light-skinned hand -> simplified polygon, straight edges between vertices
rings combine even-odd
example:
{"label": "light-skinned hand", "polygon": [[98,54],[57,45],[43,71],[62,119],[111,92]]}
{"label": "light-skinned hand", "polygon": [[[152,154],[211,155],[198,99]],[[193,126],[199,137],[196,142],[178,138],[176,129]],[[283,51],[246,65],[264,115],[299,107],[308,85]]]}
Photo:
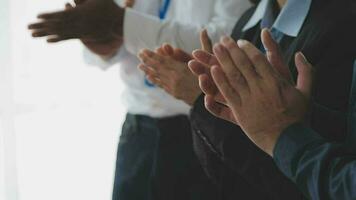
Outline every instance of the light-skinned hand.
{"label": "light-skinned hand", "polygon": [[138,66],[141,70],[145,72],[146,76],[149,81],[163,89],[168,93],[174,97],[178,99],[182,100],[189,105],[192,105],[201,93],[197,78],[192,74],[188,67],[188,61],[192,59],[191,55],[186,53],[180,49],[174,48],[167,44],[165,44],[154,52],[147,49],[141,50],[138,56],[142,63]]}
{"label": "light-skinned hand", "polygon": [[[214,65],[210,70],[214,82],[225,99],[229,108],[224,112],[228,112],[234,116],[236,124],[240,126],[246,134],[257,146],[273,157],[273,152],[276,142],[283,130],[295,123],[302,121],[307,111],[312,88],[312,67],[301,52],[297,53],[295,57],[295,61],[298,72],[297,85],[293,84],[288,77],[289,73],[282,75],[278,68],[271,63],[271,55],[275,58],[281,58],[273,62],[286,67],[283,63],[282,57],[273,44],[271,48],[267,48],[269,52],[269,59],[253,45],[247,41],[241,40],[237,43],[230,38],[225,37],[220,44],[214,45],[214,53],[220,65]],[[208,108],[216,115],[224,119],[227,116],[219,116],[222,112],[217,112]],[[263,41],[268,46],[272,45],[267,43],[274,40]],[[284,70],[281,72],[285,73],[288,71]]]}

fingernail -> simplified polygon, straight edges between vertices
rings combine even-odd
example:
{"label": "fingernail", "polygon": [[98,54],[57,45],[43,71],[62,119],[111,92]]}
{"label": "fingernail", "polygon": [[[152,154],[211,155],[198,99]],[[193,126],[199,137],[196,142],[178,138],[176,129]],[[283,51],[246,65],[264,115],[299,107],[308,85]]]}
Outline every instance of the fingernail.
{"label": "fingernail", "polygon": [[269,33],[270,33],[270,30],[268,28],[264,28],[262,31]]}
{"label": "fingernail", "polygon": [[194,55],[198,53],[200,49],[197,49],[192,51],[192,55]]}
{"label": "fingernail", "polygon": [[248,41],[240,39],[240,40],[237,41],[238,46],[241,48],[247,44],[248,44]]}
{"label": "fingernail", "polygon": [[302,58],[302,62],[303,60],[304,64],[309,64],[309,62],[306,58],[304,54],[302,52],[298,52],[298,53]]}

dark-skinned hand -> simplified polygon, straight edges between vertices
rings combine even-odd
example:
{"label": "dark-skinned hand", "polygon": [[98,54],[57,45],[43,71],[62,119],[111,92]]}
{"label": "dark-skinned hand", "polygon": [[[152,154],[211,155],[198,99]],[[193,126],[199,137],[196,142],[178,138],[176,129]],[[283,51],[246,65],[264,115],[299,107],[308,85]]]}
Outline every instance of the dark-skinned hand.
{"label": "dark-skinned hand", "polygon": [[125,10],[124,8],[119,6],[112,0],[75,0],[76,6],[70,8],[68,7],[62,11],[41,14],[37,16],[40,21],[29,25],[29,28],[32,32],[33,37],[47,37],[47,42],[57,42],[70,39],[80,39],[88,43],[93,42],[105,44],[114,41],[121,40],[123,35],[123,26]]}

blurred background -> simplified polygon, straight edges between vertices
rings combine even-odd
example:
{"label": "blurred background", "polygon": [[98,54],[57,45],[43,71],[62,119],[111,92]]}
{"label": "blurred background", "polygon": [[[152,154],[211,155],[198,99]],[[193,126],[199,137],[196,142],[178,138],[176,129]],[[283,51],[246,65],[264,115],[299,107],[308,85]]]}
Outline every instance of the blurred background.
{"label": "blurred background", "polygon": [[86,66],[83,57],[83,46],[77,41],[73,41],[52,45],[47,44],[44,40],[31,38],[27,26],[30,22],[34,22],[38,13],[62,9],[67,1],[59,0],[0,0],[0,200],[109,200],[111,196],[114,168],[118,139],[125,111],[120,102],[121,86],[117,66],[105,72],[93,67]]}

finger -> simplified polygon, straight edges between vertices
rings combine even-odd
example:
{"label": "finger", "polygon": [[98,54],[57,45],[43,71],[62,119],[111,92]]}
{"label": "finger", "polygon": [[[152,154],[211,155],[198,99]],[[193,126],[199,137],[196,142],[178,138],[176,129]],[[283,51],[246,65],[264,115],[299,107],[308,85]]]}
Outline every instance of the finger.
{"label": "finger", "polygon": [[206,74],[210,76],[210,66],[205,65],[200,62],[199,62],[195,60],[191,60],[188,64],[188,66],[192,73],[196,76],[203,75],[201,74]]}
{"label": "finger", "polygon": [[264,47],[266,51],[266,55],[268,60],[277,72],[282,75],[285,79],[291,81],[293,80],[288,66],[285,64],[282,53],[277,42],[274,40],[269,30],[267,29],[263,29],[261,33],[261,39]]}
{"label": "finger", "polygon": [[172,56],[174,55],[174,48],[169,44],[163,44],[163,46],[162,46],[164,51],[165,51],[167,55]]}
{"label": "finger", "polygon": [[174,59],[175,59],[182,62],[186,63],[190,61],[191,59],[192,61],[192,56],[181,49],[177,48],[175,48],[174,51],[173,55]]}
{"label": "finger", "polygon": [[156,49],[155,52],[160,55],[163,56],[167,56],[167,55],[164,49],[162,48],[164,47],[160,47]]}
{"label": "finger", "polygon": [[205,75],[201,75],[198,77],[199,83],[199,85],[201,89],[204,94],[214,96],[215,101],[220,102],[218,103],[225,104],[226,106],[226,101],[219,91],[212,78],[204,74]]}
{"label": "finger", "polygon": [[[247,93],[249,92],[249,88],[246,84],[245,78],[238,67],[235,64],[233,60],[230,55],[229,50],[223,46],[223,45],[219,43],[215,45],[213,49],[214,53],[219,61],[221,68],[228,80],[232,87],[236,90],[242,93]],[[239,49],[234,41],[231,45],[235,45],[233,47],[229,46],[228,48],[232,50],[233,49]]]}
{"label": "finger", "polygon": [[47,36],[56,35],[56,31],[51,30],[47,30],[48,29],[44,30],[37,30],[32,33],[32,37],[43,37]]}
{"label": "finger", "polygon": [[228,107],[217,102],[216,102],[212,96],[206,95],[204,101],[205,99],[205,106],[208,111],[215,116],[225,120],[233,123],[235,122],[232,110]]}
{"label": "finger", "polygon": [[200,75],[198,78],[199,82],[199,85],[203,93],[209,95],[215,96],[218,92],[218,89],[214,82],[212,78],[204,74],[205,75]]}
{"label": "finger", "polygon": [[151,83],[154,85],[159,87],[163,89],[168,93],[172,92],[171,91],[168,86],[163,79],[154,75],[148,75],[147,77],[146,75],[146,79]]}
{"label": "finger", "polygon": [[[245,82],[241,80],[246,80],[248,84],[250,87],[255,85],[256,83],[256,78],[258,75],[253,65],[246,54],[245,53],[236,43],[232,38],[228,37],[224,37],[220,40],[223,45],[220,45],[222,52],[215,52],[214,50],[215,55],[217,53],[225,53],[225,57],[225,61],[229,61],[229,65],[232,59],[233,64],[236,68],[244,78],[245,79],[240,79],[239,74],[235,72],[236,77],[238,81]],[[227,51],[229,56],[226,56]]]}
{"label": "finger", "polygon": [[146,65],[154,67],[158,67],[159,66],[163,63],[163,57],[147,49],[142,49],[138,55],[139,59]]}
{"label": "finger", "polygon": [[160,80],[160,79],[154,76],[148,75],[147,74],[146,78],[149,82],[156,86],[161,87],[159,88],[163,88],[164,86]]}
{"label": "finger", "polygon": [[65,9],[68,10],[74,8],[70,3],[66,3],[65,5]]}
{"label": "finger", "polygon": [[132,8],[134,6],[135,2],[135,0],[126,0],[124,4],[124,7],[127,7]]}
{"label": "finger", "polygon": [[241,48],[249,59],[252,64],[252,65],[259,76],[255,76],[269,79],[275,78],[276,71],[271,65],[265,55],[251,43],[246,41],[243,45],[240,44]]}
{"label": "finger", "polygon": [[210,40],[208,33],[206,29],[205,29],[201,31],[200,36],[200,41],[202,50],[206,51],[210,53],[212,53],[212,49],[213,49],[211,38]]}
{"label": "finger", "polygon": [[55,43],[63,41],[72,39],[76,39],[76,37],[72,36],[67,36],[55,35],[57,36],[49,37],[47,40],[47,42],[50,43]]}
{"label": "finger", "polygon": [[28,27],[28,29],[31,30],[39,29],[52,28],[56,27],[58,25],[58,21],[54,20],[47,20],[43,21],[31,24]]}
{"label": "finger", "polygon": [[86,1],[88,0],[74,0],[75,4],[78,5],[82,4]]}
{"label": "finger", "polygon": [[49,13],[44,13],[37,16],[37,18],[42,19],[62,19],[66,18],[69,14],[71,14],[73,9],[69,10],[61,11]]}
{"label": "finger", "polygon": [[242,92],[241,94],[241,90],[237,91],[231,86],[229,81],[222,69],[218,66],[213,66],[211,69],[211,71],[212,77],[216,85],[220,92],[226,100],[230,107],[233,108],[238,108],[241,104],[241,99],[240,95],[244,95]]}
{"label": "finger", "polygon": [[143,64],[139,64],[138,67],[139,69],[143,71],[146,75],[155,76],[157,76],[157,73],[155,69],[151,67],[149,67]]}
{"label": "finger", "polygon": [[219,65],[219,63],[215,55],[212,54],[206,51],[200,50],[197,50],[193,51],[193,57],[198,61],[209,66],[218,65]]}
{"label": "finger", "polygon": [[296,66],[298,71],[298,75],[296,88],[301,92],[302,92],[307,99],[310,99],[312,91],[313,83],[313,68],[311,64],[308,61],[303,54],[303,53],[300,52],[296,54],[295,59]]}

